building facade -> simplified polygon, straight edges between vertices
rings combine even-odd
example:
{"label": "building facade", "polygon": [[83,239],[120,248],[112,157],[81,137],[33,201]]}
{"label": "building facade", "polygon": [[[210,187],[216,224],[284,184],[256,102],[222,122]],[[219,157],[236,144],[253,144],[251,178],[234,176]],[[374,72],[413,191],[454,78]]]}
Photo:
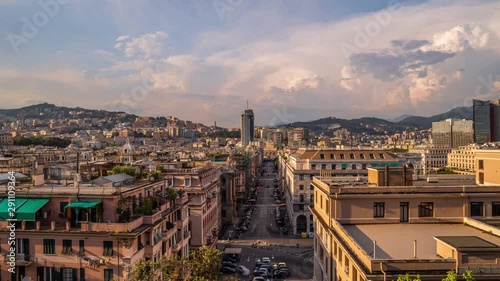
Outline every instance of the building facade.
{"label": "building facade", "polygon": [[472,145],[458,147],[458,149],[453,149],[448,155],[448,160],[447,167],[454,170],[458,172],[475,173],[475,167],[476,169],[475,160],[475,155],[476,151],[481,148],[476,144],[470,144]]}
{"label": "building facade", "polygon": [[314,196],[311,183],[313,177],[318,176],[323,172],[338,177],[354,184],[360,179],[367,177],[367,167],[400,166],[400,159],[395,155],[387,151],[381,150],[314,150],[300,149],[298,150],[283,154],[279,158],[279,176],[285,197],[292,228],[294,234],[299,234],[303,232],[313,232],[314,228],[312,224],[312,214],[308,208],[314,201]]}
{"label": "building facade", "polygon": [[15,235],[16,247],[15,273],[11,274],[7,269],[12,266],[8,263],[10,250],[9,239],[11,235],[8,226],[12,223],[6,219],[11,217],[7,212],[9,199],[5,197],[1,199],[0,204],[4,208],[0,214],[0,242],[2,255],[1,268],[1,280],[21,280],[25,277],[40,281],[92,280],[101,281],[126,280],[138,260],[146,258],[156,261],[163,256],[188,256],[190,234],[188,230],[188,197],[184,194],[175,199],[168,199],[164,181],[151,182],[145,181],[127,183],[119,181],[120,175],[116,175],[115,182],[104,183],[100,185],[81,185],[76,182],[70,186],[43,185],[17,188],[15,201],[16,209]]}
{"label": "building facade", "polygon": [[481,144],[489,142],[495,142],[500,141],[500,100],[489,101],[473,100],[473,110],[474,132],[474,139],[476,143]]}
{"label": "building facade", "polygon": [[496,185],[500,185],[500,149],[499,148],[495,149],[485,149],[476,151],[475,157],[476,173],[476,184],[483,186]]}
{"label": "building facade", "polygon": [[242,147],[247,147],[250,143],[250,142],[254,141],[254,131],[255,133],[254,124],[254,115],[253,110],[249,109],[246,109],[241,116],[241,141]]}
{"label": "building facade", "polygon": [[221,167],[208,167],[180,169],[169,169],[165,170],[166,185],[177,190],[182,190],[188,194],[189,200],[189,230],[191,231],[190,248],[195,249],[206,245],[213,247],[216,245],[221,227],[221,204],[220,187]]}
{"label": "building facade", "polygon": [[500,186],[492,187],[477,187],[473,179],[447,186],[426,185],[426,181],[408,186],[373,187],[368,185],[355,187],[339,186],[335,183],[336,178],[314,177],[312,182],[315,196],[314,205],[311,209],[315,225],[314,258],[314,280],[323,281],[351,280],[364,281],[396,280],[398,276],[410,273],[412,277],[419,274],[423,280],[439,281],[446,277],[447,271],[452,269],[461,274],[468,270],[472,270],[476,280],[500,280],[500,266],[497,262],[500,258],[500,229],[496,227],[500,217]]}
{"label": "building facade", "polygon": [[446,119],[445,121],[435,122],[432,123],[432,142],[434,147],[456,148],[460,146],[470,145],[468,144],[474,143],[474,135],[473,120]]}

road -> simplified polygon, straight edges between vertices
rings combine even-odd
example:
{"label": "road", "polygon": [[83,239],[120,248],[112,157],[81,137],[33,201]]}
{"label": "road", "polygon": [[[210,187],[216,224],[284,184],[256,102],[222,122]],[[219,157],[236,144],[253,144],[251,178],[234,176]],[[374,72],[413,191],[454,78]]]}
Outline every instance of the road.
{"label": "road", "polygon": [[[263,165],[264,175],[259,178],[260,186],[252,218],[247,231],[241,235],[240,239],[229,241],[220,241],[221,246],[242,248],[242,257],[239,264],[244,265],[253,272],[255,265],[255,260],[259,258],[266,257],[271,258],[273,262],[285,262],[292,273],[289,279],[300,280],[308,280],[312,279],[313,273],[313,262],[312,239],[302,239],[291,236],[283,235],[276,224],[275,219],[275,208],[285,204],[275,204],[273,196],[273,186],[277,177],[272,161],[265,161]],[[240,280],[252,280],[252,277],[239,277]],[[256,245],[252,246],[257,241],[261,242]]]}

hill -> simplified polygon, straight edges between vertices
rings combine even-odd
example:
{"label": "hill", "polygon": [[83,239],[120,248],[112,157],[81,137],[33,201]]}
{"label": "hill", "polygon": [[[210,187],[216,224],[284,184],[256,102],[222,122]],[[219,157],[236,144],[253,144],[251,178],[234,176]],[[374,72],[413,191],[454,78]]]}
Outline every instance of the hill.
{"label": "hill", "polygon": [[473,109],[470,105],[470,107],[458,107],[451,110],[447,112],[429,117],[415,116],[409,116],[398,122],[400,124],[405,124],[418,126],[427,129],[432,127],[432,122],[441,121],[450,118],[454,118],[472,120],[473,116]]}

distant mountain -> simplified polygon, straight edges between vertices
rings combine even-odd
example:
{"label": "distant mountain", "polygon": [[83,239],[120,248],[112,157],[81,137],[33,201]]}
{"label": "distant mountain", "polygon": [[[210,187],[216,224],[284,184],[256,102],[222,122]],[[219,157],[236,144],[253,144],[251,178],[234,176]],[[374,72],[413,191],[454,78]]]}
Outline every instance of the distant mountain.
{"label": "distant mountain", "polygon": [[419,129],[417,126],[410,124],[400,124],[391,122],[386,120],[373,117],[365,117],[351,120],[332,117],[324,118],[307,122],[296,122],[286,125],[289,127],[304,127],[316,133],[332,134],[333,131],[344,128],[354,133],[364,133],[377,135],[390,134],[405,131],[413,131]]}
{"label": "distant mountain", "polygon": [[401,121],[404,120],[404,119],[412,116],[411,114],[406,114],[393,118],[388,118],[387,120],[391,122],[396,123]]}
{"label": "distant mountain", "polygon": [[444,113],[435,115],[430,117],[412,116],[407,117],[397,123],[400,124],[406,124],[410,125],[411,124],[427,129],[432,127],[432,122],[441,121],[450,118],[454,118],[472,120],[473,116],[473,110],[472,105],[468,107],[458,107]]}
{"label": "distant mountain", "polygon": [[386,120],[373,117],[366,117],[355,119],[342,119],[334,117],[328,117],[306,122],[296,122],[286,125],[286,127],[304,127],[316,133],[332,134],[333,131],[344,128],[354,133],[364,133],[377,135],[392,134],[404,131],[413,131],[417,130],[428,129],[432,127],[432,122],[441,121],[449,118],[472,119],[472,107],[458,107],[447,112],[429,117],[407,115],[403,115],[393,119],[393,121]]}

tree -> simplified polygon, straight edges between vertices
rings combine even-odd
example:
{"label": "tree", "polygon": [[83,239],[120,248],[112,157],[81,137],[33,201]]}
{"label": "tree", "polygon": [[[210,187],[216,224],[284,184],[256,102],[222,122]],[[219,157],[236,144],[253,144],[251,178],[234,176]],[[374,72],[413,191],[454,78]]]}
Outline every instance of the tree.
{"label": "tree", "polygon": [[454,270],[451,270],[447,272],[447,277],[442,279],[442,281],[457,281],[457,275]]}
{"label": "tree", "polygon": [[107,172],[109,176],[110,175],[111,175],[123,173],[127,174],[131,176],[135,176],[135,168],[127,166],[126,166],[116,165],[118,166],[113,167],[113,169]]}
{"label": "tree", "polygon": [[208,280],[212,281],[216,280],[220,280],[220,275],[219,268],[222,261],[222,252],[216,249],[206,246],[204,246],[199,248],[195,251],[191,253],[190,257],[190,261],[188,265],[192,276],[192,280]]}
{"label": "tree", "polygon": [[466,281],[475,281],[475,278],[473,276],[473,272],[471,270],[467,270],[466,272],[462,274],[462,275],[465,280]]}
{"label": "tree", "polygon": [[421,281],[420,276],[421,275],[417,275],[415,279],[412,279],[408,273],[407,274],[403,276],[404,275],[399,275],[397,281]]}

